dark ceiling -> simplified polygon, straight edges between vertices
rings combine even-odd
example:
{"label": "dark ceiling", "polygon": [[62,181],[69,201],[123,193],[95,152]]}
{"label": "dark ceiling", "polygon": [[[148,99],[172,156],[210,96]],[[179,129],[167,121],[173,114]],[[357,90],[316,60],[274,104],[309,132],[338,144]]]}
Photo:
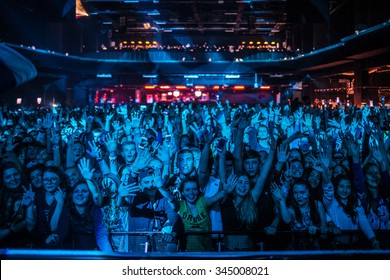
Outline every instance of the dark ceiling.
{"label": "dark ceiling", "polygon": [[108,0],[82,0],[84,7],[91,18],[94,18],[112,28],[114,32],[130,35],[154,35],[162,32],[167,33],[204,34],[206,33],[223,35],[228,33],[272,37],[285,30],[284,28],[287,23],[287,0],[256,0],[248,1],[242,0],[238,1],[232,0],[201,0],[197,1],[183,0],[179,1],[165,0],[140,0],[130,1]]}
{"label": "dark ceiling", "polygon": [[[307,55],[294,61],[241,63],[236,71],[253,79],[254,75],[278,78],[269,82],[276,84],[289,83],[291,77],[300,79],[308,74],[326,77],[352,71],[359,60],[363,69],[389,70],[390,63],[388,38],[389,34],[389,26],[376,30],[372,30],[365,35],[364,31],[388,21],[390,17],[381,0],[200,0],[131,0],[127,1],[111,0],[82,0],[83,7],[89,16],[76,19],[75,0],[14,0],[0,2],[1,15],[0,20],[0,39],[9,42],[27,45],[34,45],[38,48],[54,50],[61,53],[69,52],[77,57],[47,57],[47,54],[33,53],[29,50],[19,50],[36,64],[42,73],[61,75],[67,72],[77,77],[74,83],[90,79],[91,84],[95,82],[97,70],[119,73],[123,77],[129,77],[130,82],[148,82],[142,79],[143,75],[158,73],[168,81],[174,83],[180,83],[184,75],[190,73],[215,73],[223,75],[231,64],[199,63],[144,63],[127,61],[109,62],[82,60],[78,59],[88,51],[96,53],[96,49],[98,37],[111,35],[115,39],[124,39],[138,37],[157,38],[163,43],[180,42],[177,38],[190,37],[194,43],[201,43],[205,41],[216,44],[233,44],[250,37],[254,37],[259,40],[274,40]],[[287,77],[284,81],[279,76]]]}

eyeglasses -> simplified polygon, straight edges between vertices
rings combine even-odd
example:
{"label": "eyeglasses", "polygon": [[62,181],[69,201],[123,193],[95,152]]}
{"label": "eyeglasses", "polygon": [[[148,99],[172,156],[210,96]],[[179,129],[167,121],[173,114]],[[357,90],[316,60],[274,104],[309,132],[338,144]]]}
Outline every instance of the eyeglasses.
{"label": "eyeglasses", "polygon": [[44,178],[43,181],[45,183],[55,183],[59,181],[59,178],[57,177],[54,177],[50,178]]}

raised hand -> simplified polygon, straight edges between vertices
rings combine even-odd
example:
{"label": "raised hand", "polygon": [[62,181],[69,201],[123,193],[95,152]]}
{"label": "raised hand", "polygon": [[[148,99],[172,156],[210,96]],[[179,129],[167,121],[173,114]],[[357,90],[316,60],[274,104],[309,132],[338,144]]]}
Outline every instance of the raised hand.
{"label": "raised hand", "polygon": [[362,114],[362,118],[365,120],[367,120],[369,115],[370,115],[370,110],[368,106],[363,106],[365,107],[361,107]]}
{"label": "raised hand", "polygon": [[120,121],[116,120],[112,122],[112,125],[114,129],[116,132],[120,130],[122,127],[122,123],[121,125]]}
{"label": "raised hand", "polygon": [[223,191],[224,189],[227,193],[231,193],[234,190],[236,186],[238,181],[238,177],[234,174],[233,173],[227,178],[227,182],[223,184]]}
{"label": "raised hand", "polygon": [[124,123],[123,126],[122,125],[125,135],[130,135],[132,130],[132,124],[130,120],[131,119],[126,118]]}
{"label": "raised hand", "polygon": [[81,158],[79,162],[78,167],[79,169],[81,174],[85,180],[91,180],[93,179],[93,175],[95,171],[95,169],[90,167],[90,160],[89,160],[86,158]]}
{"label": "raised hand", "polygon": [[70,125],[75,129],[77,129],[78,128],[78,124],[74,117],[73,116],[70,120]]}
{"label": "raised hand", "polygon": [[96,143],[92,141],[88,141],[88,144],[91,149],[91,151],[87,150],[86,151],[88,155],[94,158],[100,158],[102,157],[102,153],[100,148],[96,145]]}
{"label": "raised hand", "polygon": [[337,128],[341,128],[341,125],[334,119],[330,119],[328,122],[328,126]]}
{"label": "raised hand", "polygon": [[287,153],[287,145],[279,145],[281,146],[277,147],[277,160],[279,163],[283,163],[287,162],[289,155]]}
{"label": "raised hand", "polygon": [[55,121],[56,118],[55,117],[52,113],[47,113],[42,122],[42,127],[45,129],[50,129],[53,125]]}
{"label": "raised hand", "polygon": [[139,128],[140,126],[141,113],[139,112],[132,112],[131,115],[131,119],[132,125],[130,125],[134,128]]}
{"label": "raised hand", "polygon": [[189,126],[191,130],[192,130],[199,140],[200,141],[204,140],[203,139],[203,129],[200,129],[197,123],[195,122],[193,123]]}
{"label": "raised hand", "polygon": [[259,113],[254,114],[251,118],[250,126],[255,127],[256,127],[256,126],[260,121],[261,112],[257,112]]}
{"label": "raised hand", "polygon": [[113,112],[111,113],[106,115],[106,122],[108,122],[109,123],[112,119],[114,117],[114,113]]}
{"label": "raised hand", "polygon": [[152,159],[152,157],[151,153],[148,149],[144,149],[139,152],[134,162],[133,161],[133,165],[136,169],[140,170],[147,167]]}
{"label": "raised hand", "polygon": [[206,145],[210,145],[213,141],[215,134],[211,132],[210,132],[206,129],[204,129],[203,134],[203,138],[205,142]]}
{"label": "raised hand", "polygon": [[66,194],[65,192],[61,190],[62,189],[58,187],[57,191],[55,191],[54,196],[55,201],[56,199],[57,205],[61,205],[62,206],[64,204],[65,200]]}
{"label": "raised hand", "polygon": [[58,132],[53,129],[52,128],[51,133],[50,140],[53,145],[59,145],[60,141],[60,136]]}
{"label": "raised hand", "polygon": [[280,201],[285,200],[284,192],[283,191],[281,187],[277,183],[273,182],[270,186],[270,190],[273,196],[276,201]]}
{"label": "raised hand", "polygon": [[35,191],[34,193],[32,189],[32,185],[30,182],[29,187],[28,191],[27,188],[23,186],[22,185],[24,192],[22,199],[21,204],[27,207],[33,204],[34,204],[35,198]]}
{"label": "raised hand", "polygon": [[105,193],[110,196],[111,196],[116,193],[117,189],[117,187],[116,185],[111,178],[103,178],[101,182],[102,188]]}
{"label": "raised hand", "polygon": [[321,124],[321,117],[320,116],[316,116],[314,120],[315,125],[316,123],[316,128],[319,129]]}
{"label": "raised hand", "polygon": [[129,196],[133,197],[137,195],[141,190],[140,186],[135,182],[127,185],[126,185],[122,183],[118,188],[118,196],[123,197],[129,197]]}
{"label": "raised hand", "polygon": [[110,153],[112,152],[116,152],[117,148],[117,144],[116,140],[112,135],[108,134],[103,138],[103,140],[108,152]]}
{"label": "raised hand", "polygon": [[378,146],[375,146],[371,148],[371,152],[373,157],[377,162],[378,163],[380,164],[383,160],[384,159],[381,151]]}
{"label": "raised hand", "polygon": [[154,170],[153,176],[154,186],[158,188],[164,187],[163,186],[163,182],[161,174],[161,171],[159,169],[155,169],[157,170]]}

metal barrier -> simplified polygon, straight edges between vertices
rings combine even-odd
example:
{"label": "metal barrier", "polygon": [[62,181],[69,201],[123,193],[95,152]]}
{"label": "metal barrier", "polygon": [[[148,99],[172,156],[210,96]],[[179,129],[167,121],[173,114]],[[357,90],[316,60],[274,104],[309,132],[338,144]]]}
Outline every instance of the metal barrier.
{"label": "metal barrier", "polygon": [[[185,248],[181,247],[187,236],[209,236],[213,241],[215,252],[240,251],[251,251],[255,252],[272,251],[289,251],[312,250],[368,250],[372,249],[366,237],[359,231],[346,230],[337,235],[316,233],[314,236],[305,231],[279,231],[274,235],[269,235],[264,231],[250,231],[244,232],[230,231],[187,232],[180,235],[177,244],[172,243],[168,243],[163,240],[161,232],[111,232],[110,235],[118,235],[127,236],[129,248],[127,252],[166,252],[185,251]],[[390,230],[381,230],[376,232],[381,245],[381,249],[390,250]]]}

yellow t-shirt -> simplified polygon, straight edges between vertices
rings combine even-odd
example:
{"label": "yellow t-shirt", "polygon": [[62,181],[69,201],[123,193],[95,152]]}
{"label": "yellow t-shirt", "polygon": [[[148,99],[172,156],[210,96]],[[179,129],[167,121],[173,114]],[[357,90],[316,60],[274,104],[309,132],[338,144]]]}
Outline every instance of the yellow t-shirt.
{"label": "yellow t-shirt", "polygon": [[[185,200],[179,202],[180,206],[178,214],[181,218],[184,225],[185,232],[203,232],[211,230],[211,223],[205,199],[206,197],[200,196],[196,202],[197,215],[195,217],[192,213]],[[187,239],[186,251],[212,251],[211,236],[209,235],[189,235]]]}

